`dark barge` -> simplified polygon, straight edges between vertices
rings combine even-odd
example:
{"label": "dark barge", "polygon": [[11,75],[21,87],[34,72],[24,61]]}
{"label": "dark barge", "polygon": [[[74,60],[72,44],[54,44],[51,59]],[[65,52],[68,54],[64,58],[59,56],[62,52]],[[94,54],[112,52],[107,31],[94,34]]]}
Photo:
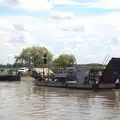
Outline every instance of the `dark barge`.
{"label": "dark barge", "polygon": [[99,86],[95,85],[94,86],[89,84],[85,84],[73,83],[69,83],[65,84],[67,83],[53,82],[42,82],[38,81],[36,82],[35,80],[35,85],[40,86],[52,87],[59,88],[64,88],[75,89],[90,90],[105,90],[116,89],[116,85],[114,84],[99,84]]}
{"label": "dark barge", "polygon": [[0,76],[0,81],[20,81],[21,80],[21,76],[20,73],[16,72],[12,72],[12,73],[1,75]]}
{"label": "dark barge", "polygon": [[[106,66],[104,70],[90,70],[87,77],[86,76],[84,80],[83,81],[85,82],[81,83],[80,82],[75,80],[70,81],[69,82],[68,77],[65,78],[68,78],[63,80],[61,81],[62,80],[55,81],[57,80],[51,80],[49,77],[49,80],[46,80],[40,77],[41,76],[36,76],[36,79],[35,84],[39,86],[57,87],[67,88],[82,89],[96,89],[94,90],[102,89],[100,90],[105,89],[118,89],[120,88],[120,58],[112,58]],[[116,83],[117,78],[119,81],[117,82]]]}

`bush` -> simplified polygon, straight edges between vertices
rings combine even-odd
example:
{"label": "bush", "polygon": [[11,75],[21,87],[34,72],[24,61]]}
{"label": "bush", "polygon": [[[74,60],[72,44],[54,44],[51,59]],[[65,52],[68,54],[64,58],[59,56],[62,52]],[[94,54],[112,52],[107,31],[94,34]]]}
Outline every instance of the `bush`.
{"label": "bush", "polygon": [[0,72],[4,72],[5,71],[2,67],[0,70]]}

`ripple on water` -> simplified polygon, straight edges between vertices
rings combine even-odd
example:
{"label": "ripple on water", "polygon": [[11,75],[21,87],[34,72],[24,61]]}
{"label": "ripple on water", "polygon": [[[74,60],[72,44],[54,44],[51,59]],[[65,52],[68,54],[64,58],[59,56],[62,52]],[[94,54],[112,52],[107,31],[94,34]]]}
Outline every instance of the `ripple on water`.
{"label": "ripple on water", "polygon": [[102,120],[119,120],[120,118],[120,91],[98,92],[87,92],[78,90],[74,90],[54,88],[40,87],[36,87],[30,82],[14,82],[10,83],[4,82],[0,84],[0,120],[52,120]]}

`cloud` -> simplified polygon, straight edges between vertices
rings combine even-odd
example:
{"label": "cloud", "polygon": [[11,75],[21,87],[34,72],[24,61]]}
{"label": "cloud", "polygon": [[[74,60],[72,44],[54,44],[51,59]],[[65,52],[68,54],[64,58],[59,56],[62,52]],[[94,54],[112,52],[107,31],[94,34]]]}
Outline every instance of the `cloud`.
{"label": "cloud", "polygon": [[[51,38],[51,32],[55,32],[56,31],[56,27],[51,24],[44,22],[44,19],[35,17],[27,16],[10,16],[6,17],[1,17],[0,22],[0,35],[1,41],[0,39],[1,44],[0,46],[2,46],[4,46],[4,49],[1,47],[1,51],[2,51],[0,54],[1,58],[0,62],[3,63],[7,63],[7,59],[8,55],[11,55],[12,58],[14,58],[14,56],[19,54],[23,48],[34,45],[43,46],[45,46],[51,50],[52,50],[51,46],[49,45],[49,41],[58,37],[57,34],[53,34]],[[45,35],[48,34],[48,36]],[[4,52],[4,56],[3,54]]]}
{"label": "cloud", "polygon": [[19,4],[20,7],[25,9],[29,11],[33,11],[46,10],[50,10],[52,8],[52,4],[47,1],[49,0],[34,0],[36,1],[30,0],[20,0],[20,6]]}
{"label": "cloud", "polygon": [[109,9],[120,9],[120,3],[119,5],[120,1],[118,0],[99,0],[90,4],[90,7],[102,8]]}
{"label": "cloud", "polygon": [[72,13],[70,12],[63,12],[65,13],[61,12],[58,12],[52,11],[50,15],[51,17],[52,18],[57,20],[58,18],[58,20],[61,19],[72,19],[76,16]]}
{"label": "cloud", "polygon": [[[120,49],[119,47],[120,43],[120,38],[119,34],[120,30],[119,19],[119,12],[115,13],[104,15],[98,17],[80,18],[76,20],[72,20],[68,22],[64,23],[66,25],[61,29],[67,29],[67,31],[64,31],[64,36],[62,39],[64,38],[63,50],[61,51],[64,52],[76,54],[77,58],[79,63],[94,62],[102,62],[105,56],[108,54],[112,57],[116,56],[115,57],[120,55],[118,52]],[[78,31],[74,31],[74,29],[78,29]]]}
{"label": "cloud", "polygon": [[52,2],[56,5],[82,5],[82,4],[76,1],[70,0],[52,0],[55,2]]}
{"label": "cloud", "polygon": [[120,51],[120,34],[119,36],[120,31],[120,27],[119,23],[120,19],[120,12],[115,12],[95,17],[73,17],[73,19],[53,19],[51,16],[46,19],[45,19],[41,17],[21,16],[17,16],[1,17],[0,22],[0,32],[1,44],[0,46],[5,46],[3,47],[5,48],[1,47],[0,48],[2,52],[0,54],[1,60],[0,62],[7,62],[7,58],[9,54],[13,57],[21,52],[22,48],[29,46],[35,45],[40,46],[45,46],[49,48],[56,56],[61,53],[74,53],[77,58],[77,62],[80,63],[98,62],[101,63],[104,59],[107,54],[108,54],[112,57],[116,57],[120,56],[119,52],[117,51]]}
{"label": "cloud", "polygon": [[12,7],[14,7],[18,9],[19,8],[26,9],[24,10],[31,11],[37,11],[50,10],[51,9],[53,5],[51,1],[47,0],[3,0],[1,1],[0,2],[1,4],[8,5]]}
{"label": "cloud", "polygon": [[78,6],[82,6],[90,8],[89,7],[97,8],[112,9],[120,9],[120,7],[119,0],[54,0],[54,4],[57,5],[67,5]]}
{"label": "cloud", "polygon": [[56,5],[60,5],[75,6],[83,6],[89,8],[96,8],[111,9],[120,9],[120,7],[119,0],[1,0],[0,3],[1,4],[8,5],[12,7],[17,9],[20,8],[18,9],[23,9],[29,11],[43,11],[45,10],[50,11],[55,8]]}
{"label": "cloud", "polygon": [[19,0],[0,0],[0,4],[2,5],[6,5],[15,6],[19,4]]}
{"label": "cloud", "polygon": [[85,6],[86,4],[86,6],[97,1],[98,0],[53,0],[54,5],[66,5],[70,6],[68,5],[72,6],[70,5],[75,6]]}

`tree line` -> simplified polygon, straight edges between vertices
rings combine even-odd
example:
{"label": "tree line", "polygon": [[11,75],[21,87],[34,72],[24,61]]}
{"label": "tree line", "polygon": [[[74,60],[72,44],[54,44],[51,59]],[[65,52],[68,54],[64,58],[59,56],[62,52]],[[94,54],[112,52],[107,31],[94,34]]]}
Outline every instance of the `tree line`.
{"label": "tree line", "polygon": [[41,67],[45,65],[54,66],[58,67],[58,66],[62,67],[66,67],[73,66],[75,64],[76,60],[75,56],[71,54],[62,54],[57,57],[58,58],[54,58],[53,52],[52,54],[46,47],[36,47],[32,46],[34,47],[29,47],[25,49],[23,49],[21,53],[17,56],[15,58],[15,65],[18,66],[24,66],[31,67],[29,66]]}

